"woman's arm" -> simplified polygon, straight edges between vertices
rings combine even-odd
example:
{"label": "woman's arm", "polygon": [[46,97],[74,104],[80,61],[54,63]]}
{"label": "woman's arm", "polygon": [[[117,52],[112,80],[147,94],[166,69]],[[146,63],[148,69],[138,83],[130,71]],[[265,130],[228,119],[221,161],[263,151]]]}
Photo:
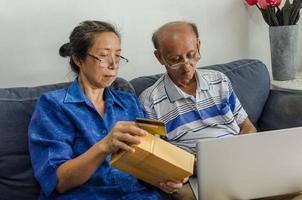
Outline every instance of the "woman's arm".
{"label": "woman's arm", "polygon": [[147,133],[143,130],[137,127],[134,122],[118,122],[109,134],[89,149],[83,154],[71,160],[67,161],[59,166],[57,170],[57,175],[58,181],[56,189],[59,193],[63,193],[68,190],[75,187],[81,185],[87,181],[97,169],[104,161],[108,155],[117,151],[120,149],[131,152],[134,152],[134,149],[129,145],[134,144],[139,144],[140,140],[138,136],[143,136]]}
{"label": "woman's arm", "polygon": [[56,188],[56,189],[59,193],[63,193],[69,189],[73,188],[82,184],[86,182],[103,162],[106,158],[107,154],[106,153],[101,151],[97,144],[88,149],[84,154],[83,154],[71,160],[69,160],[59,166],[57,170],[57,174],[58,182]]}

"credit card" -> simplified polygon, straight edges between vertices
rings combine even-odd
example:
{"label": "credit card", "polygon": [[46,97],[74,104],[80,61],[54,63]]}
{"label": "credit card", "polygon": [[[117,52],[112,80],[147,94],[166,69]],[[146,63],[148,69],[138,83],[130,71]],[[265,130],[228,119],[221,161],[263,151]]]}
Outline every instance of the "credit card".
{"label": "credit card", "polygon": [[165,125],[164,123],[158,120],[142,118],[138,118],[137,117],[136,122],[139,127],[152,134],[155,135],[157,134],[164,137],[168,137],[167,136]]}

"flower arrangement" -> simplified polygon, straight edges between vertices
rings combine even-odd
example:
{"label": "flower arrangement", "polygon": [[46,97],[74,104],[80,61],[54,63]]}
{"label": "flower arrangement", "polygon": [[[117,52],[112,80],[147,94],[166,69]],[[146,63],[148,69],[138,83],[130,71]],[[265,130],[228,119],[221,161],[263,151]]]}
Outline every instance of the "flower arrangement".
{"label": "flower arrangement", "polygon": [[248,5],[252,6],[256,5],[259,10],[260,10],[265,21],[269,26],[279,26],[296,25],[299,19],[300,15],[300,10],[302,7],[302,0],[286,0],[282,8],[280,8],[280,5],[282,0],[245,0]]}

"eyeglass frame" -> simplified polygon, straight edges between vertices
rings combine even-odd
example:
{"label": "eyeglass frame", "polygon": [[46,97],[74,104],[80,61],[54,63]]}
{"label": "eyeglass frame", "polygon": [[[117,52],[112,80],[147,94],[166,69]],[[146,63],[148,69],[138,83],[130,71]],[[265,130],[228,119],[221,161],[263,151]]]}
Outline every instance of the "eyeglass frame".
{"label": "eyeglass frame", "polygon": [[[105,59],[104,57],[103,59],[89,53],[87,53],[87,56],[89,56],[93,58],[103,64]],[[127,64],[129,61],[130,60],[126,58],[120,55],[119,54],[119,58],[120,58],[126,62]],[[112,62],[119,65],[116,66],[119,67],[120,60],[118,63],[116,63],[116,61],[115,60],[111,58]],[[107,69],[110,65],[106,66],[106,67],[104,66],[105,69],[107,66]],[[109,56],[106,57],[109,58]],[[101,67],[103,67],[102,65]]]}
{"label": "eyeglass frame", "polygon": [[197,63],[200,59],[201,57],[199,51],[196,51],[195,54],[196,55],[192,58],[186,58],[187,61],[183,61],[176,63],[175,63],[171,65],[169,63],[166,59],[164,59],[167,64],[167,68],[168,67],[171,69],[177,69],[182,65],[189,63],[189,64],[193,64]]}

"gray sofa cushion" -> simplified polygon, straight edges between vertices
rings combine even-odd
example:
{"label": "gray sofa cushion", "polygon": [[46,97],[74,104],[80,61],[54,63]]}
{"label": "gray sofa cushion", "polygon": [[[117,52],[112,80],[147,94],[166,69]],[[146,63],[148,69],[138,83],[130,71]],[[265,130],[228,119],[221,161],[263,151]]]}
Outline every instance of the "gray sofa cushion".
{"label": "gray sofa cushion", "polygon": [[[36,199],[40,190],[38,185],[33,175],[28,148],[27,128],[38,97],[43,93],[49,91],[61,88],[66,87],[71,83],[62,83],[60,84],[49,85],[30,88],[18,88],[0,89],[0,190],[1,200],[30,199]],[[134,93],[132,86],[126,80],[119,78],[112,84],[111,88]]]}
{"label": "gray sofa cushion", "polygon": [[[246,59],[244,60],[240,60],[224,64],[221,64],[204,67],[204,68],[209,69],[220,71],[227,75],[232,83],[234,89],[244,108],[247,112],[252,122],[256,124],[260,116],[265,103],[268,97],[270,88],[270,80],[268,71],[265,65],[259,60]],[[141,95],[141,92],[156,82],[156,80],[162,75],[160,74],[150,76],[145,76],[133,79],[129,82],[133,85],[137,95]]]}
{"label": "gray sofa cushion", "polygon": [[296,94],[288,92],[272,90],[270,93],[269,98],[264,108],[263,113],[259,122],[259,126],[263,131],[268,130],[273,130],[286,128],[297,127],[302,126],[302,94]]}
{"label": "gray sofa cushion", "polygon": [[0,193],[3,199],[35,199],[39,193],[39,188],[34,178],[31,166],[31,163],[28,150],[27,127],[29,122],[38,97],[44,92],[57,89],[65,86],[68,84],[60,84],[54,85],[31,88],[22,88],[0,89],[0,165]]}

